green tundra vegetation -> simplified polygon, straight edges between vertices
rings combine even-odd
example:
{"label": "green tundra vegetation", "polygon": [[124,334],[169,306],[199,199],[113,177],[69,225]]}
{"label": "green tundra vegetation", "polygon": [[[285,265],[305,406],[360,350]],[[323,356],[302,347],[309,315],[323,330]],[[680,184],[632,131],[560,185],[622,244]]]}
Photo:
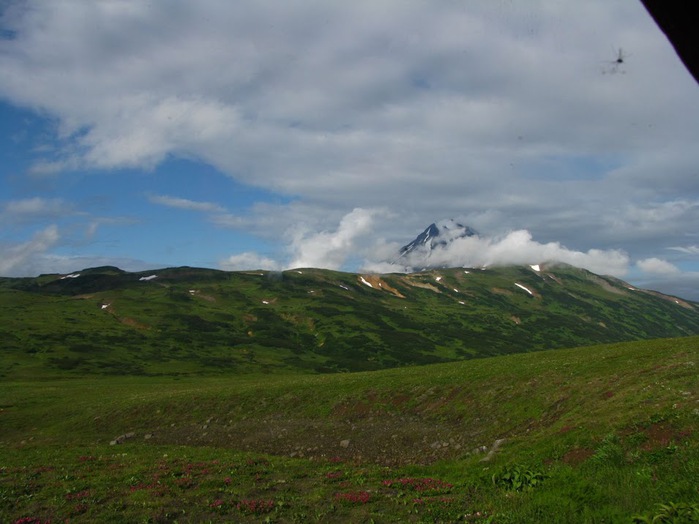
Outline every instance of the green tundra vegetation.
{"label": "green tundra vegetation", "polygon": [[445,362],[548,349],[634,340],[699,335],[699,304],[634,288],[622,281],[561,265],[534,269],[528,266],[484,269],[444,269],[414,274],[364,275],[309,269],[280,272],[228,272],[190,268],[176,268],[131,274],[112,267],[95,268],[71,275],[49,275],[26,279],[0,279],[0,375],[7,378],[55,375],[178,375],[265,373],[318,373],[363,371]]}
{"label": "green tundra vegetation", "polygon": [[442,270],[414,275],[356,275],[324,271],[230,273],[182,268],[137,274],[102,267],[67,279],[57,275],[0,281],[2,351],[0,391],[0,523],[80,522],[460,522],[505,523],[576,522],[699,522],[699,339],[696,324],[696,303],[630,288],[622,282],[566,267],[543,269]]}

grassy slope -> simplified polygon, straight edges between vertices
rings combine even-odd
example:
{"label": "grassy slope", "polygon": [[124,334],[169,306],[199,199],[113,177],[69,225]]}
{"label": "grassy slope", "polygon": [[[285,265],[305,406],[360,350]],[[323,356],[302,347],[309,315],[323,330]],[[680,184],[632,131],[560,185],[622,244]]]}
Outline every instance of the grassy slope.
{"label": "grassy slope", "polygon": [[[699,386],[699,338],[685,338],[514,355],[456,363],[355,374],[186,378],[105,377],[64,380],[6,381],[0,384],[0,522],[27,517],[76,522],[189,522],[212,521],[333,522],[479,521],[506,522],[629,522],[634,513],[656,511],[656,503],[699,503]],[[492,477],[515,465],[548,478],[531,490],[511,491],[503,480],[494,486]],[[108,441],[131,431],[136,435],[115,447]],[[496,439],[506,439],[498,452],[483,462]]]}
{"label": "grassy slope", "polygon": [[[568,267],[554,267],[538,273],[525,266],[467,271],[454,269],[404,275],[364,276],[375,283],[369,288],[359,275],[320,270],[287,271],[283,273],[243,272],[232,273],[188,268],[176,268],[138,274],[123,273],[115,268],[98,268],[82,272],[79,278],[65,278],[49,275],[34,279],[0,279],[0,375],[10,378],[56,375],[172,375],[360,371],[434,363],[546,349],[631,340],[699,334],[699,308],[694,304],[627,288],[625,283]],[[139,280],[157,273],[155,280]]]}

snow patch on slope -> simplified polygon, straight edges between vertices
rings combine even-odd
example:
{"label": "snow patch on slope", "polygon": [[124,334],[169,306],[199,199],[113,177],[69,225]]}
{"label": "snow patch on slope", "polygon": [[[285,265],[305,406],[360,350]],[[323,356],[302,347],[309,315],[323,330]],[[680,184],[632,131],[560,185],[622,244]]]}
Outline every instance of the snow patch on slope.
{"label": "snow patch on slope", "polygon": [[533,292],[521,284],[517,283],[515,283],[516,286],[522,289],[528,293],[533,296],[534,295]]}

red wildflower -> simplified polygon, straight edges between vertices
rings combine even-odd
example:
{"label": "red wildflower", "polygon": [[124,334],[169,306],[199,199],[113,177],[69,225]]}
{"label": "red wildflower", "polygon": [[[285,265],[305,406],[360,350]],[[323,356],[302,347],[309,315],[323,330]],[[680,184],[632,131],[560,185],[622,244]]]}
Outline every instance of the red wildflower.
{"label": "red wildflower", "polygon": [[355,492],[337,493],[336,492],[335,497],[336,501],[358,504],[365,504],[369,502],[371,498],[371,494],[366,491],[359,491]]}
{"label": "red wildflower", "polygon": [[238,510],[244,513],[253,514],[261,514],[270,512],[274,506],[274,500],[252,499],[245,499],[238,502],[236,506]]}

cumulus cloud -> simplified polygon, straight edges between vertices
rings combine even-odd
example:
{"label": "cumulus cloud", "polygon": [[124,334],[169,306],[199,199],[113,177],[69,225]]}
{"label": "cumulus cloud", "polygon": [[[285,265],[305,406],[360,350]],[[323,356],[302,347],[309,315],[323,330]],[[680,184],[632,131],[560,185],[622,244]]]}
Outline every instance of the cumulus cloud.
{"label": "cumulus cloud", "polygon": [[[254,269],[265,269],[272,270],[308,267],[340,270],[350,259],[361,259],[370,247],[373,253],[389,253],[392,249],[386,247],[382,240],[371,238],[376,217],[385,215],[383,210],[356,208],[341,217],[335,229],[316,231],[307,224],[296,223],[287,229],[287,237],[286,251],[288,255],[285,260],[274,260],[254,252],[249,252],[233,255],[219,263],[219,268],[231,270]],[[238,226],[244,219],[230,216],[231,225]]]}
{"label": "cumulus cloud", "polygon": [[28,274],[27,262],[32,260],[47,251],[57,243],[60,237],[57,226],[52,225],[38,232],[27,242],[3,247],[2,257],[0,257],[0,274],[11,276],[23,276]]}
{"label": "cumulus cloud", "polygon": [[325,231],[318,233],[309,234],[302,232],[295,234],[290,249],[293,254],[292,261],[288,264],[288,268],[309,267],[332,269],[340,269],[349,256],[356,254],[358,240],[370,231],[377,211],[358,208],[343,217],[336,231]]}
{"label": "cumulus cloud", "polygon": [[102,125],[93,127],[85,134],[76,137],[77,144],[85,153],[81,160],[88,166],[106,169],[128,167],[146,167],[151,168],[164,159],[171,152],[186,154],[192,152],[200,153],[204,149],[223,142],[223,137],[230,137],[237,118],[236,110],[214,100],[186,99],[178,96],[162,98],[138,96],[119,99],[116,109],[122,114],[110,119]]}
{"label": "cumulus cloud", "polygon": [[675,276],[680,274],[680,269],[670,262],[654,257],[638,261],[636,264],[642,272],[658,275]]}

